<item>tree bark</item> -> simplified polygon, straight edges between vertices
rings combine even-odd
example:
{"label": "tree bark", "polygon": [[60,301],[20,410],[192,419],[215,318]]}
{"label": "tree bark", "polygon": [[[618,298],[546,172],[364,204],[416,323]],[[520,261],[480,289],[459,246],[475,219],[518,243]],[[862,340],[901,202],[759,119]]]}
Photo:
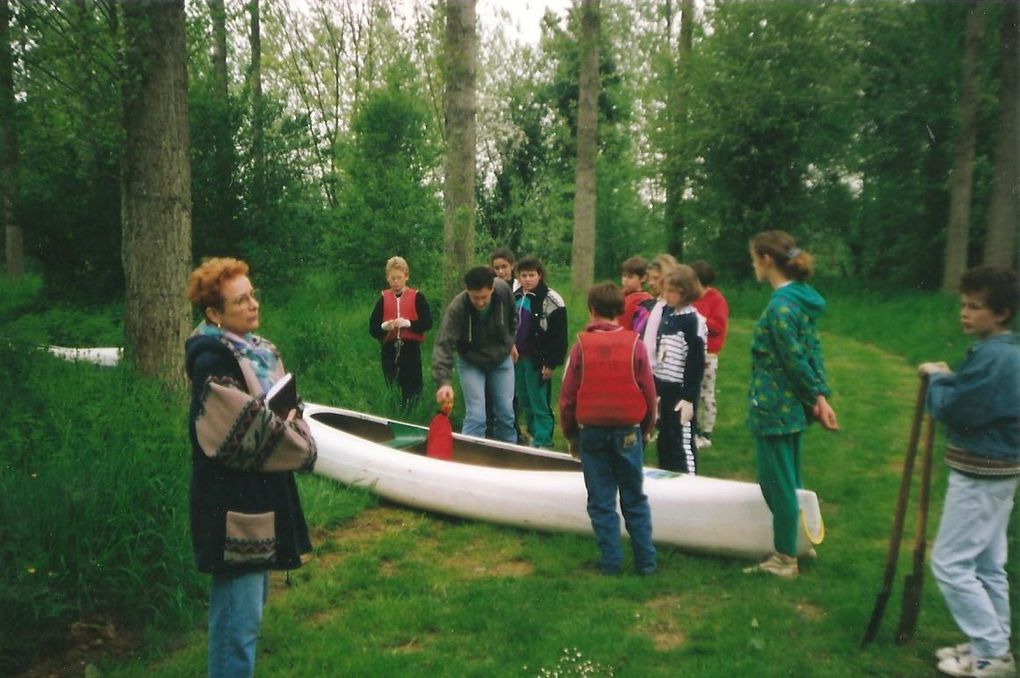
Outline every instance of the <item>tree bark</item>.
{"label": "tree bark", "polygon": [[184,0],[123,0],[121,5],[124,42],[123,119],[124,133],[121,166],[122,259],[125,277],[125,336],[127,353],[142,373],[176,385],[184,383],[182,345],[189,331],[191,313],[183,292],[191,261],[191,209]]}
{"label": "tree bark", "polygon": [[1014,268],[1020,260],[1018,229],[1020,229],[1020,134],[1020,85],[1020,48],[1020,4],[1014,0],[1004,13],[1002,21],[1002,51],[999,125],[995,147],[995,169],[993,191],[986,226],[986,235],[983,262],[987,265],[997,265]]}
{"label": "tree bark", "polygon": [[22,228],[18,222],[17,211],[19,187],[19,157],[15,123],[15,99],[14,95],[12,38],[10,34],[11,12],[8,0],[0,0],[0,202],[0,216],[3,220],[5,235],[5,255],[7,276],[14,280],[24,275],[24,253]]}
{"label": "tree bark", "polygon": [[967,267],[976,134],[976,117],[980,84],[979,80],[980,50],[984,29],[984,15],[980,0],[969,0],[966,23],[964,51],[958,108],[958,127],[953,156],[954,162],[950,183],[950,201],[942,285],[943,291],[955,293],[960,277]]}
{"label": "tree bark", "polygon": [[598,147],[599,47],[599,0],[583,0],[581,7],[581,59],[579,77],[577,140],[577,155],[575,169],[575,182],[573,236],[571,262],[571,284],[576,293],[584,294],[593,282],[594,269],[596,205],[596,167]]}
{"label": "tree bark", "polygon": [[258,206],[264,193],[265,184],[264,141],[264,109],[261,74],[260,0],[250,0],[248,5],[250,21],[249,43],[251,52],[248,79],[252,109],[252,141],[251,156],[253,176],[252,187],[252,195],[256,204],[255,217],[257,221],[261,212]]}
{"label": "tree bark", "polygon": [[461,288],[460,278],[474,258],[476,147],[476,76],[477,44],[475,0],[446,0],[445,86],[444,97],[446,146],[444,192],[444,290],[448,301]]}
{"label": "tree bark", "polygon": [[212,53],[213,79],[214,120],[210,121],[215,131],[213,154],[215,159],[214,191],[217,197],[212,218],[212,227],[223,234],[232,234],[234,198],[232,185],[233,151],[233,136],[230,121],[229,82],[227,63],[227,45],[226,12],[223,0],[207,0],[211,18],[213,36]]}
{"label": "tree bark", "polygon": [[[683,91],[683,82],[693,43],[694,0],[680,0],[680,34],[676,49],[676,57],[671,64],[672,70],[665,114],[669,136],[668,156],[666,160],[666,205],[667,250],[679,260],[683,259],[684,245],[685,217],[683,211],[683,194],[686,182],[686,173],[684,169],[684,160],[680,156],[680,146],[679,137],[686,118],[686,101]],[[671,33],[672,8],[667,0],[667,48],[673,51],[670,43]]]}

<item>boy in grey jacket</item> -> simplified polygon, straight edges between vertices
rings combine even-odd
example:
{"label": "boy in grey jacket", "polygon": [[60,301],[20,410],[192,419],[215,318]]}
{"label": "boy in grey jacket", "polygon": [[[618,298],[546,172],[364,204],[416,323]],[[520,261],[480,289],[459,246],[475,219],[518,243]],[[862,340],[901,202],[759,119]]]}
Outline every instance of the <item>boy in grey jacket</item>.
{"label": "boy in grey jacket", "polygon": [[961,322],[964,333],[978,338],[955,374],[944,362],[922,364],[919,371],[930,376],[926,405],[934,418],[946,425],[948,432],[947,464],[950,468],[948,489],[930,565],[951,614],[969,642],[937,650],[938,670],[953,676],[1016,676],[1016,663],[1010,651],[1010,610],[1007,576],[1007,528],[1020,476],[1020,349],[1009,325],[1018,307],[1018,279],[1016,273],[1006,268],[985,266],[968,271],[961,279]]}
{"label": "boy in grey jacket", "polygon": [[491,398],[495,421],[492,428],[492,438],[506,442],[517,442],[513,413],[515,348],[514,340],[517,324],[517,313],[510,287],[487,266],[472,268],[464,277],[465,290],[457,295],[446,308],[433,350],[432,375],[438,386],[436,397],[438,403],[453,400],[452,374],[455,361],[464,393],[465,411],[462,433],[483,438],[486,433],[486,400]]}

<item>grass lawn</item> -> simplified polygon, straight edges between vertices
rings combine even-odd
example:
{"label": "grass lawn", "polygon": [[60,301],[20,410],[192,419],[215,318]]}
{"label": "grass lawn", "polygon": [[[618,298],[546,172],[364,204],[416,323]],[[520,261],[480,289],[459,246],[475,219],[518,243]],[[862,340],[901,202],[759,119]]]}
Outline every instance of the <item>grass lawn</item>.
{"label": "grass lawn", "polygon": [[[274,574],[259,647],[258,672],[264,676],[351,675],[533,676],[537,675],[700,676],[907,676],[934,675],[932,650],[961,640],[928,572],[916,641],[901,647],[891,642],[899,611],[902,578],[908,571],[916,510],[910,509],[896,587],[878,641],[863,651],[858,646],[880,583],[917,383],[916,371],[904,358],[841,336],[825,334],[823,340],[842,431],[830,435],[815,427],[805,435],[805,485],[819,494],[827,530],[817,560],[803,563],[801,579],[790,581],[741,573],[744,562],[660,549],[660,573],[650,578],[599,576],[594,538],[537,533],[447,518],[377,502],[373,497],[314,476],[300,480],[306,511],[313,526],[314,557],[286,583],[282,574]],[[753,480],[753,441],[744,426],[751,321],[735,319],[720,363],[718,420],[713,447],[701,453],[700,466],[705,475]],[[102,664],[104,676],[196,676],[205,673],[205,631],[198,627],[170,650],[154,650],[132,663]],[[380,411],[340,395],[340,377],[321,375],[308,399]],[[933,540],[946,479],[941,440],[937,445],[929,535]],[[1013,586],[1014,629],[1020,604]]]}

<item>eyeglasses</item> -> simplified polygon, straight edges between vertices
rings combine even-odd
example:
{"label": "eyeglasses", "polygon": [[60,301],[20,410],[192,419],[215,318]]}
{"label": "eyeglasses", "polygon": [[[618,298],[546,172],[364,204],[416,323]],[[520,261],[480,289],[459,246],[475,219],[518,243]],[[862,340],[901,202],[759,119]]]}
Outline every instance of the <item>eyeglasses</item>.
{"label": "eyeglasses", "polygon": [[258,303],[260,299],[261,293],[259,289],[252,289],[251,291],[234,299],[229,302],[233,305],[240,307],[244,307],[249,306],[253,303]]}

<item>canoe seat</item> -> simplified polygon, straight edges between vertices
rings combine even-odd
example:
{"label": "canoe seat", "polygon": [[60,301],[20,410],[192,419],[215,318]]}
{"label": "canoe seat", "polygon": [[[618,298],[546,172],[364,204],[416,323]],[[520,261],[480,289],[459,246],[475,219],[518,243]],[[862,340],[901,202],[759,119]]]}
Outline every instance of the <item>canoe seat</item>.
{"label": "canoe seat", "polygon": [[413,426],[391,421],[388,425],[394,435],[392,439],[380,443],[391,448],[404,450],[415,447],[424,443],[427,439],[427,431],[418,426]]}

